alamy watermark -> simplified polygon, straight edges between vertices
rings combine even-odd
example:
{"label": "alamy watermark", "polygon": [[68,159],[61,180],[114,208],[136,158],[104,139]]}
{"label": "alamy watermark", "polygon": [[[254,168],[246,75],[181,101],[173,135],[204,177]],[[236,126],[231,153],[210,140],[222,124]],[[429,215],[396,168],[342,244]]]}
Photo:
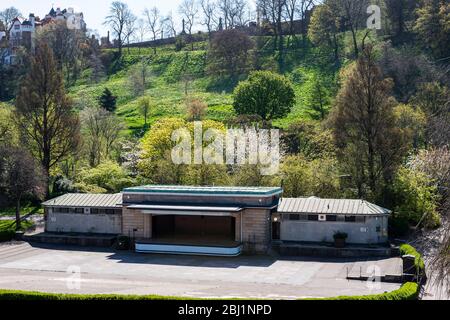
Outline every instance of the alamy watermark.
{"label": "alamy watermark", "polygon": [[172,132],[172,141],[177,144],[172,150],[171,154],[173,163],[177,164],[216,165],[221,165],[225,164],[230,165],[243,165],[247,164],[254,165],[260,165],[260,171],[261,175],[274,175],[278,173],[280,164],[280,137],[279,130],[275,129],[259,129],[255,128],[239,129],[228,129],[224,132],[216,129],[207,129],[204,133],[202,122],[194,122],[194,137],[187,128],[178,129]]}
{"label": "alamy watermark", "polygon": [[367,28],[370,29],[380,30],[381,28],[381,8],[377,5],[369,5],[367,9],[367,13],[369,16],[367,20]]}
{"label": "alamy watermark", "polygon": [[81,288],[81,267],[79,266],[69,266],[65,272],[69,275],[66,279],[66,287],[70,290],[80,290]]}

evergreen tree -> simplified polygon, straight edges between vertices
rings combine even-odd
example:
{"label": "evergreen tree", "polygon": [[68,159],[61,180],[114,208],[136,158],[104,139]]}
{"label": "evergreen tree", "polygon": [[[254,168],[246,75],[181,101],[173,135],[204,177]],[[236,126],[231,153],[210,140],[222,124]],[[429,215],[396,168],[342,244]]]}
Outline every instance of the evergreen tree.
{"label": "evergreen tree", "polygon": [[102,94],[99,98],[99,105],[104,109],[110,112],[114,112],[116,109],[116,103],[117,97],[113,95],[111,91],[107,88],[106,87]]}

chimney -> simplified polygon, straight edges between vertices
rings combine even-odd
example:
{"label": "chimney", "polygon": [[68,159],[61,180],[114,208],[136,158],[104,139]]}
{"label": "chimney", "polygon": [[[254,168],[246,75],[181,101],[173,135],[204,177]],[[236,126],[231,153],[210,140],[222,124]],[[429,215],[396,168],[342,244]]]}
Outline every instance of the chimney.
{"label": "chimney", "polygon": [[29,18],[30,24],[31,22],[32,27],[35,27],[35,17],[33,13],[30,13]]}

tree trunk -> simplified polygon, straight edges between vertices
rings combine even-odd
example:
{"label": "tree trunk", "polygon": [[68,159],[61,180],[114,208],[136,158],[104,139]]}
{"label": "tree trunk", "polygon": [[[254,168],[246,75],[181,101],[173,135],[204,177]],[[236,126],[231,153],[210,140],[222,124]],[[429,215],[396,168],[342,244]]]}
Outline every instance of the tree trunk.
{"label": "tree trunk", "polygon": [[355,58],[356,60],[359,56],[359,52],[355,29],[351,25],[351,30],[352,34],[354,49]]}
{"label": "tree trunk", "polygon": [[20,209],[21,205],[20,204],[20,197],[19,197],[16,202],[16,229],[17,231],[20,230],[21,226],[21,222]]}

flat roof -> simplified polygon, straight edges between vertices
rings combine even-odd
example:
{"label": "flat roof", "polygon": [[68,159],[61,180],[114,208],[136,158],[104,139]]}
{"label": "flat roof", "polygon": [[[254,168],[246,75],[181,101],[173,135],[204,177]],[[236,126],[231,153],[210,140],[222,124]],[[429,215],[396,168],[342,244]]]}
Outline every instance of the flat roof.
{"label": "flat roof", "polygon": [[282,188],[276,187],[210,187],[188,186],[173,186],[151,185],[142,186],[123,189],[123,193],[138,193],[161,194],[197,195],[213,195],[217,196],[224,195],[253,196],[269,196],[281,194],[283,192]]}
{"label": "flat roof", "polygon": [[340,199],[323,199],[315,197],[311,197],[309,198],[285,198],[281,199],[278,209],[278,213],[294,213],[317,214],[356,215],[386,215],[392,212],[389,210],[364,200]]}
{"label": "flat roof", "polygon": [[87,207],[110,208],[122,208],[122,194],[87,194],[73,193],[71,194],[66,194],[53,199],[47,201],[43,203],[44,206],[53,207]]}

